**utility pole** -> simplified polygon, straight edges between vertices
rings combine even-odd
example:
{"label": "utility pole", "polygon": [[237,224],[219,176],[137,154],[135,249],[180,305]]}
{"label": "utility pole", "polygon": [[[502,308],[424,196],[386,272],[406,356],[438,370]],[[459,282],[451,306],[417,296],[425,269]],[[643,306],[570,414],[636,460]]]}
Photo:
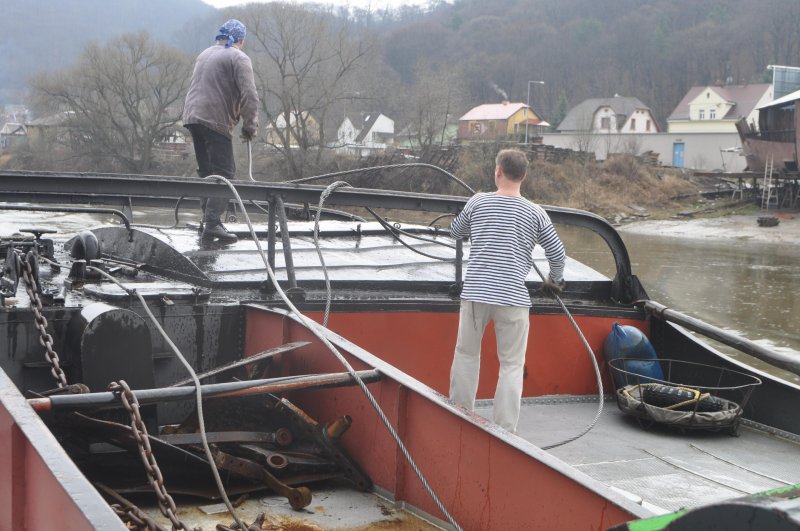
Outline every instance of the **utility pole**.
{"label": "utility pole", "polygon": [[537,81],[529,80],[527,86],[527,99],[525,113],[525,145],[527,146],[529,138],[528,129],[529,129],[528,118],[528,110],[530,107],[530,102],[531,84],[537,84],[544,85],[546,81]]}

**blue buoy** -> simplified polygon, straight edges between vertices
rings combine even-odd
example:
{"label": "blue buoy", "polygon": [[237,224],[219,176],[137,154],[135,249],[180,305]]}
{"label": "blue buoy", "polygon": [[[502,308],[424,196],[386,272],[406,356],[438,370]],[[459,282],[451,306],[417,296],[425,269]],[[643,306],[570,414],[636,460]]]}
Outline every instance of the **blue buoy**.
{"label": "blue buoy", "polygon": [[621,325],[617,322],[613,323],[611,332],[607,337],[604,343],[604,355],[607,362],[621,358],[633,361],[623,361],[613,364],[617,369],[621,369],[630,374],[612,370],[615,385],[618,389],[627,385],[651,382],[655,380],[664,381],[664,374],[655,351],[648,339],[638,328],[628,325]]}

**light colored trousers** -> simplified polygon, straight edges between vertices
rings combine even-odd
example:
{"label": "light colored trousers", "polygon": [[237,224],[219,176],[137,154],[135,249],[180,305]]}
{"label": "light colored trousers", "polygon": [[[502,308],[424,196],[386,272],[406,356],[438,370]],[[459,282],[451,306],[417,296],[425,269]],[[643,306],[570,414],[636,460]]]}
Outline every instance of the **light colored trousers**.
{"label": "light colored trousers", "polygon": [[500,365],[499,376],[494,398],[493,411],[494,422],[514,433],[519,419],[525,357],[529,328],[529,307],[502,306],[462,300],[461,305],[458,335],[450,377],[450,399],[474,411],[480,368],[481,342],[485,328],[490,321],[494,321],[497,344],[497,354]]}

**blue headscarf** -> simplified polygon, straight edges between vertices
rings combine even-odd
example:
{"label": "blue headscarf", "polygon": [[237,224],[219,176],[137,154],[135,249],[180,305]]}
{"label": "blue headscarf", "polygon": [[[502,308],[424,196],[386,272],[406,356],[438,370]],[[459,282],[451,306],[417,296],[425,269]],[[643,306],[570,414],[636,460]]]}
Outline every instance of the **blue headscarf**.
{"label": "blue headscarf", "polygon": [[226,40],[225,48],[229,47],[235,43],[244,40],[246,36],[246,28],[243,23],[236,19],[230,19],[221,26],[215,39],[216,41]]}

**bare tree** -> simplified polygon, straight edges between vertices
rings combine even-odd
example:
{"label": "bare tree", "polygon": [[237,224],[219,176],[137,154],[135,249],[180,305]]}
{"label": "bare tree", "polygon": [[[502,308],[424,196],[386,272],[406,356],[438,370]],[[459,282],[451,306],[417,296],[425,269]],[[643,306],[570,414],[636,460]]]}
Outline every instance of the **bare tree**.
{"label": "bare tree", "polygon": [[407,107],[410,111],[408,118],[408,127],[410,132],[413,147],[426,150],[434,146],[442,146],[445,142],[446,130],[448,123],[455,113],[462,107],[465,96],[461,73],[456,67],[435,66],[425,61],[419,61],[416,70],[416,82],[412,95],[412,101],[408,102]]}
{"label": "bare tree", "polygon": [[278,3],[260,4],[252,3],[243,8],[242,18],[248,28],[247,50],[253,61],[266,127],[270,132],[271,143],[286,159],[289,176],[295,178],[303,176],[306,165],[310,162],[319,163],[325,142],[326,123],[337,103],[351,96],[350,79],[365,62],[367,57],[377,47],[367,38],[356,38],[347,19],[335,18],[330,11],[309,9],[298,5]]}
{"label": "bare tree", "polygon": [[594,115],[590,113],[584,113],[577,117],[577,126],[572,143],[575,150],[582,152],[590,152],[594,153],[598,142],[597,136],[594,130]]}
{"label": "bare tree", "polygon": [[150,170],[153,159],[153,146],[175,128],[181,117],[183,99],[190,75],[191,59],[176,49],[152,41],[147,33],[124,34],[104,47],[92,42],[84,51],[77,65],[73,68],[58,72],[40,75],[32,80],[31,86],[42,107],[64,111],[67,121],[65,125],[81,154],[91,156],[97,160],[108,159],[130,172],[144,173]]}

